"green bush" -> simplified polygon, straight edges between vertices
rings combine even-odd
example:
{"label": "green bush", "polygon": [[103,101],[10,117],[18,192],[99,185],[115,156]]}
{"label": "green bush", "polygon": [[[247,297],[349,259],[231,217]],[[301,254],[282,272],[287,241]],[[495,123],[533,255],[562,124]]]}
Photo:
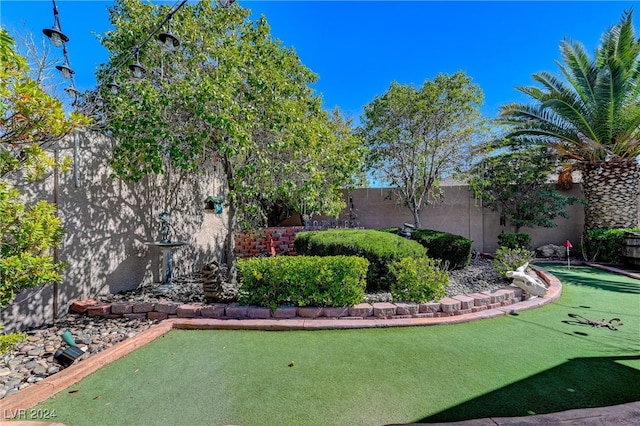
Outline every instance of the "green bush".
{"label": "green bush", "polygon": [[268,307],[275,310],[278,305],[289,304],[300,306],[331,306],[335,307],[352,306],[364,300],[366,283],[365,279],[369,263],[366,259],[354,256],[275,256],[277,257],[239,259],[237,265],[241,278],[240,301],[247,304]]}
{"label": "green bush", "polygon": [[498,243],[499,247],[505,247],[513,249],[520,248],[525,249],[529,249],[531,245],[531,236],[527,234],[519,233],[501,233],[498,237]]}
{"label": "green bush", "polygon": [[623,263],[622,253],[622,249],[625,232],[640,232],[640,228],[618,228],[616,229],[594,229],[587,231],[587,237],[584,243],[584,253],[588,260],[593,260],[601,262]]}
{"label": "green bush", "polygon": [[437,260],[425,257],[421,258],[404,258],[390,263],[389,269],[395,280],[390,289],[394,301],[407,301],[421,303],[442,298],[445,294],[445,286],[449,284],[449,276],[447,271],[441,268],[441,262]]}
{"label": "green bush", "polygon": [[20,343],[27,338],[26,334],[22,333],[9,333],[0,335],[0,354],[5,354],[16,347]]}
{"label": "green bush", "polygon": [[374,230],[342,229],[332,229],[323,231],[298,232],[294,241],[294,246],[297,253],[310,256],[358,256],[367,259],[370,263],[367,275],[367,291],[389,290],[393,280],[389,275],[388,264],[395,260],[399,260],[405,257],[413,257],[418,258],[426,256],[426,249],[418,243],[393,234]]}
{"label": "green bush", "polygon": [[500,247],[497,251],[495,259],[493,261],[493,266],[496,272],[500,274],[502,277],[506,277],[506,273],[509,271],[513,271],[528,262],[532,262],[534,259],[534,252],[523,248],[516,248]]}
{"label": "green bush", "polygon": [[[430,258],[438,259],[448,263],[448,269],[452,270],[464,268],[469,265],[472,254],[472,241],[459,235],[428,229],[415,229],[411,231],[411,239],[419,243],[427,249],[427,253]],[[399,228],[384,228],[378,230],[385,232],[396,234]]]}
{"label": "green bush", "polygon": [[64,264],[55,262],[50,249],[60,244],[64,231],[60,224],[60,220],[55,213],[55,205],[44,201],[38,202],[32,205],[27,205],[21,200],[19,191],[7,183],[0,181],[0,307],[6,306],[23,290],[57,281],[61,281]]}
{"label": "green bush", "polygon": [[427,250],[428,256],[435,259],[439,259],[448,263],[448,269],[452,270],[465,268],[470,263],[472,252],[472,241],[459,235],[438,231],[426,229],[416,229],[411,232],[412,239],[423,245]]}

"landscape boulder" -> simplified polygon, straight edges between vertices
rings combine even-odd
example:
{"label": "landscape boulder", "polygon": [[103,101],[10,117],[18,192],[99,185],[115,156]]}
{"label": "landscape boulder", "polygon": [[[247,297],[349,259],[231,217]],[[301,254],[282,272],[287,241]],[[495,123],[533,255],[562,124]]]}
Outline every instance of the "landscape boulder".
{"label": "landscape boulder", "polygon": [[537,257],[544,258],[553,258],[566,259],[566,247],[552,244],[547,244],[536,248],[535,252]]}

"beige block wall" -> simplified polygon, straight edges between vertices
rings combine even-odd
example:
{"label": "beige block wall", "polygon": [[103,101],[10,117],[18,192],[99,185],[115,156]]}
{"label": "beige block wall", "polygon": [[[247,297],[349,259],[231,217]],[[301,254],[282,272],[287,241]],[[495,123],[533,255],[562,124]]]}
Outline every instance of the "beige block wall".
{"label": "beige block wall", "polygon": [[[57,186],[53,175],[37,185],[18,185],[29,199],[46,199],[52,202],[57,197],[60,217],[66,232],[63,243],[59,250],[59,259],[67,263],[63,282],[59,284],[57,310],[58,316],[64,317],[70,303],[77,299],[134,289],[142,284],[161,281],[161,258],[159,249],[143,243],[160,240],[160,222],[158,216],[165,209],[172,214],[170,239],[187,241],[188,245],[176,250],[173,257],[174,276],[197,273],[202,263],[221,256],[226,229],[225,216],[204,212],[204,199],[209,195],[225,195],[211,167],[198,176],[176,173],[170,176],[152,176],[137,183],[128,183],[111,177],[112,171],[108,164],[114,140],[94,134],[80,134],[77,141],[72,135],[59,143],[61,157],[70,156],[74,163],[72,171],[59,174]],[[47,287],[22,292],[14,302],[0,313],[0,321],[10,331],[53,321],[53,284]]]}
{"label": "beige block wall", "polygon": [[[500,226],[499,214],[483,207],[482,200],[474,198],[466,185],[442,186],[444,193],[443,200],[425,208],[421,217],[423,228],[433,229],[460,235],[472,240],[474,249],[480,252],[494,252],[497,248],[497,237],[502,232],[515,232],[512,226]],[[367,228],[398,227],[405,223],[413,224],[413,217],[408,208],[388,198],[389,189],[358,189],[351,192],[351,197],[358,225]],[[580,240],[584,219],[584,213],[582,204],[568,205],[569,219],[558,218],[555,222],[559,225],[554,228],[523,228],[519,231],[531,235],[534,248],[549,243],[560,245],[569,239],[576,248]],[[581,197],[582,194],[578,184],[574,184],[574,188],[568,191],[567,195]],[[348,211],[341,213],[341,218],[348,217]]]}

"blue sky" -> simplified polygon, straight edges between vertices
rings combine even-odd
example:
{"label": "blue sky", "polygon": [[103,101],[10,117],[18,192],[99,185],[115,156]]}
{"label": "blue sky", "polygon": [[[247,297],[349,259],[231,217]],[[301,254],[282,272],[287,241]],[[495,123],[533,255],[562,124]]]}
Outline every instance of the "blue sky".
{"label": "blue sky", "polygon": [[[419,86],[427,79],[432,79],[439,73],[451,73],[462,69],[481,87],[485,95],[484,113],[491,117],[497,114],[499,106],[509,102],[527,100],[513,87],[532,84],[531,74],[544,70],[560,75],[554,61],[560,58],[558,46],[563,38],[579,40],[593,53],[603,32],[618,22],[624,11],[636,4],[634,23],[637,31],[640,12],[637,1],[528,1],[417,1],[397,2],[375,1],[239,1],[239,5],[252,9],[255,16],[264,14],[271,26],[272,34],[286,46],[295,48],[303,63],[320,76],[314,87],[321,94],[327,109],[337,106],[357,120],[364,106],[386,90],[392,81]],[[98,65],[106,60],[107,54],[95,36],[110,29],[107,10],[113,1],[57,0],[62,30],[71,38],[67,46],[72,67],[76,72],[76,86],[82,91],[95,86],[94,72]],[[13,34],[26,28],[38,38],[43,37],[41,29],[53,26],[52,1],[0,0],[0,22]],[[174,4],[175,0],[161,2],[156,0],[152,3]],[[52,53],[62,59],[61,48]]]}

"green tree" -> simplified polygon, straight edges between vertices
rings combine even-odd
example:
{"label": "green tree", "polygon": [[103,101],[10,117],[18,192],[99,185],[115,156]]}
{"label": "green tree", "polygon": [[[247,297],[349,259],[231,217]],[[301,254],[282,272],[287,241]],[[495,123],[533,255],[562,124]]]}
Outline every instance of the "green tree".
{"label": "green tree", "polygon": [[632,10],[624,13],[620,22],[604,33],[592,58],[581,43],[565,40],[560,43],[562,62],[557,62],[565,79],[558,78],[547,72],[534,73],[533,79],[543,87],[530,86],[517,88],[531,98],[532,104],[515,103],[503,106],[500,113],[501,120],[513,129],[507,137],[524,147],[538,144],[553,148],[566,163],[565,177],[574,169],[581,170],[585,200],[585,231],[596,228],[634,227],[638,225],[637,197],[640,191],[640,171],[637,160],[640,150],[640,43],[635,34],[632,22]]}
{"label": "green tree", "polygon": [[469,183],[472,193],[483,200],[483,205],[501,214],[514,228],[514,233],[519,233],[521,227],[553,227],[557,226],[554,219],[558,217],[568,218],[566,206],[577,201],[577,197],[569,197],[556,190],[549,181],[549,177],[555,169],[555,159],[544,146],[522,151],[509,149],[501,145],[497,150],[492,150],[489,155],[473,166],[471,170]]}
{"label": "green tree", "polygon": [[203,162],[213,158],[223,172],[228,192],[226,197],[229,225],[226,248],[227,266],[232,268],[234,233],[238,225],[244,228],[263,225],[266,220],[265,209],[272,203],[281,202],[303,213],[321,212],[336,215],[344,206],[341,190],[354,184],[361,161],[361,144],[337,110],[332,115],[322,109],[321,100],[310,87],[317,77],[300,60],[293,50],[285,47],[271,36],[269,27],[264,16],[255,22],[249,20],[250,12],[236,5],[221,7],[207,1],[185,6],[171,18],[171,28],[181,39],[179,50],[168,54],[158,43],[150,43],[139,50],[139,60],[149,68],[144,79],[131,80],[125,67],[119,66],[131,53],[131,47],[145,38],[169,12],[168,7],[145,4],[138,0],[119,0],[111,11],[111,21],[115,29],[104,36],[103,43],[111,52],[111,58],[100,74],[101,80],[114,77],[121,87],[118,95],[102,93],[109,104],[105,126],[119,142],[114,151],[113,167],[120,177],[136,181],[151,173],[160,174],[174,167],[195,172]]}
{"label": "green tree", "polygon": [[425,206],[439,196],[439,182],[441,178],[451,176],[469,163],[469,147],[484,127],[479,110],[483,100],[481,89],[461,70],[451,75],[440,74],[432,81],[427,80],[420,88],[392,83],[389,89],[366,106],[360,130],[363,139],[369,149],[368,164],[373,175],[382,182],[391,186],[393,196],[411,210],[416,227],[421,228],[421,215]]}
{"label": "green tree", "polygon": [[25,59],[16,53],[13,39],[4,28],[0,28],[0,306],[6,306],[21,290],[61,280],[62,265],[55,262],[51,254],[51,248],[59,244],[63,231],[55,212],[55,206],[44,201],[27,206],[20,198],[20,193],[9,182],[9,177],[16,178],[16,172],[23,172],[28,182],[41,178],[54,167],[61,166],[45,150],[46,146],[86,122],[85,117],[74,113],[67,119],[60,101],[48,95],[37,82],[28,77],[29,69]]}
{"label": "green tree", "polygon": [[25,58],[16,53],[13,39],[4,28],[0,28],[0,179],[18,170],[24,170],[30,181],[39,179],[55,165],[54,159],[47,154],[44,148],[54,141],[67,134],[78,126],[86,123],[86,119],[80,114],[72,113],[68,120],[65,114],[61,102],[47,94],[38,83],[29,77],[29,69]]}
{"label": "green tree", "polygon": [[63,229],[57,216],[53,204],[41,201],[31,206],[26,206],[20,200],[20,195],[18,191],[6,182],[0,180],[0,307],[6,306],[21,290],[61,280],[62,264],[54,262],[50,249],[58,245],[63,234]]}

